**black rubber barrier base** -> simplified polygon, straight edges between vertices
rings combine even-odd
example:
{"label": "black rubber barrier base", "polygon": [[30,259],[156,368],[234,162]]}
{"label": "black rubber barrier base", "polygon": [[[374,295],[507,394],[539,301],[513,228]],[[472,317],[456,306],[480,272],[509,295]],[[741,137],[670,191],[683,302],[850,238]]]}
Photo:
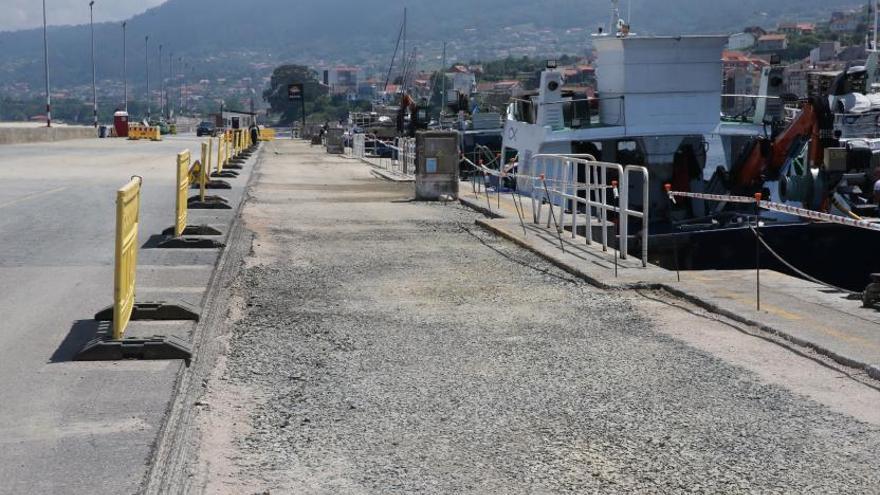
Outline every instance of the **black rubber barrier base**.
{"label": "black rubber barrier base", "polygon": [[210,175],[211,178],[235,178],[239,177],[239,173],[233,170],[225,170],[222,172],[215,172]]}
{"label": "black rubber barrier base", "polygon": [[219,196],[206,196],[205,201],[201,201],[200,196],[195,196],[188,199],[188,209],[232,209],[227,200]]}
{"label": "black rubber barrier base", "polygon": [[192,357],[192,351],[188,344],[182,340],[175,337],[155,336],[147,339],[133,338],[120,340],[102,339],[96,339],[87,343],[74,358],[77,361],[99,361],[136,360],[184,360],[188,363]]}
{"label": "black rubber barrier base", "polygon": [[212,239],[184,237],[170,237],[156,244],[156,248],[161,249],[210,249],[223,248],[225,244]]}
{"label": "black rubber barrier base", "polygon": [[224,169],[235,170],[243,170],[243,165],[239,163],[231,163],[224,166]]}
{"label": "black rubber barrier base", "polygon": [[[235,165],[241,165],[245,164],[247,160],[244,158],[234,158],[229,161],[230,164]],[[230,167],[228,165],[224,167],[226,168]]]}
{"label": "black rubber barrier base", "polygon": [[[221,180],[209,180],[206,184],[206,189],[230,189],[233,187],[227,181]],[[198,183],[194,183],[191,187],[191,189],[199,189],[200,185]]]}
{"label": "black rubber barrier base", "polygon": [[[200,316],[196,308],[193,306],[183,302],[175,302],[158,301],[154,302],[139,302],[135,303],[130,320],[133,321],[174,321],[178,320],[191,321],[198,321]],[[95,314],[94,320],[99,321],[113,321],[113,305]]]}
{"label": "black rubber barrier base", "polygon": [[[207,225],[187,225],[184,230],[183,235],[212,236],[218,236],[223,235],[221,231]],[[171,236],[174,234],[174,227],[169,227],[162,232],[162,235]]]}

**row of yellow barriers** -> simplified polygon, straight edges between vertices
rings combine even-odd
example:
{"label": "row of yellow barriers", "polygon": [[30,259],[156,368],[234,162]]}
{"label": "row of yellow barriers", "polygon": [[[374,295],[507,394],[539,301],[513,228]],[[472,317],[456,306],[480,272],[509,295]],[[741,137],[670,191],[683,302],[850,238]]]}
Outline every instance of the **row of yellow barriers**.
{"label": "row of yellow barriers", "polygon": [[273,141],[276,137],[274,129],[265,128],[260,130],[259,135],[259,141]]}
{"label": "row of yellow barriers", "polygon": [[[97,339],[89,343],[76,357],[81,360],[100,360],[134,358],[149,359],[191,359],[191,351],[186,344],[178,339],[164,337],[148,339],[125,339],[125,332],[132,319],[171,320],[198,320],[198,312],[186,304],[146,303],[136,301],[136,277],[138,250],[138,232],[142,182],[141,177],[134,177],[116,193],[116,221],[113,306],[95,315],[97,321],[112,320],[112,339]],[[176,159],[176,188],[174,225],[166,232],[175,240],[179,240],[194,228],[187,225],[189,204],[193,200],[206,201],[212,166],[214,139],[201,143],[201,158],[193,163],[191,151],[187,150],[178,153]],[[214,168],[219,173],[235,159],[250,155],[250,149],[255,145],[249,133],[243,130],[230,130],[220,135],[217,141],[217,157]],[[188,191],[195,183],[199,189],[199,195],[188,199]],[[207,233],[198,227],[195,235],[220,235],[219,231]],[[191,247],[208,247],[201,244]],[[223,247],[214,243],[211,247]]]}
{"label": "row of yellow barriers", "polygon": [[135,140],[148,139],[154,141],[161,141],[162,139],[159,127],[153,126],[147,126],[139,124],[129,124],[128,140]]}

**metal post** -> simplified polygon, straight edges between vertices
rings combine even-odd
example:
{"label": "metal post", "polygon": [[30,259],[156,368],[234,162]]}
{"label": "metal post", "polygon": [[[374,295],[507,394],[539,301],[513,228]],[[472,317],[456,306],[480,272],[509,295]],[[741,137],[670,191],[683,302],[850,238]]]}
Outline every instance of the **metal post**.
{"label": "metal post", "polygon": [[305,132],[306,125],[306,121],[305,98],[305,84],[303,84],[303,88],[301,98],[301,110],[302,128],[302,132]]}
{"label": "metal post", "polygon": [[49,68],[49,56],[48,45],[47,24],[46,5],[46,1],[44,0],[42,1],[43,8],[43,27],[44,49],[45,75],[46,110],[47,112],[47,127],[51,127],[51,98],[50,91]]}
{"label": "metal post", "polygon": [[443,65],[441,73],[442,81],[442,88],[440,116],[441,118],[440,123],[442,129],[443,122],[443,118],[445,115],[445,111],[447,103],[446,86],[447,55],[447,42],[444,42],[443,47]]}
{"label": "metal post", "polygon": [[124,109],[127,114],[128,112],[128,101],[127,78],[127,63],[126,34],[126,30],[127,22],[122,22],[123,34],[123,75],[124,97]]}
{"label": "metal post", "polygon": [[94,23],[93,8],[95,0],[89,2],[90,12],[90,20],[91,42],[91,54],[93,78],[93,105],[94,127],[98,128],[98,108],[97,101],[96,78],[96,65],[95,52],[94,29]]}
{"label": "metal post", "polygon": [[564,245],[561,234],[559,225],[556,220],[553,203],[550,197],[545,178],[544,174],[541,174],[540,178],[542,182],[545,193],[546,198],[549,204],[549,211],[553,221],[560,244],[560,247],[563,253],[565,253]]}
{"label": "metal post", "polygon": [[147,120],[149,121],[151,114],[150,100],[149,71],[149,53],[148,46],[149,36],[145,36],[145,62],[146,84],[146,94],[147,116]]}
{"label": "metal post", "polygon": [[160,90],[159,96],[160,96],[159,106],[160,114],[160,120],[164,117],[165,113],[164,90],[164,83],[162,67],[162,56],[163,46],[161,43],[158,48],[159,56],[159,68]]}
{"label": "metal post", "polygon": [[184,106],[184,99],[183,99],[185,80],[186,69],[188,66],[188,64],[185,65],[182,60],[182,56],[178,58],[179,65],[181,69],[182,78],[180,83],[178,86],[178,100],[179,105],[178,108],[178,112],[182,114]]}
{"label": "metal post", "polygon": [[167,117],[170,119],[172,113],[173,105],[173,100],[171,97],[172,91],[171,89],[174,81],[173,60],[173,51],[169,55],[169,82],[166,88],[166,93],[165,97],[166,103]]}
{"label": "metal post", "polygon": [[757,311],[761,312],[760,275],[761,268],[760,251],[760,235],[759,231],[760,225],[760,203],[762,196],[760,192],[755,195],[755,232],[756,243],[755,241],[756,249],[756,303]]}

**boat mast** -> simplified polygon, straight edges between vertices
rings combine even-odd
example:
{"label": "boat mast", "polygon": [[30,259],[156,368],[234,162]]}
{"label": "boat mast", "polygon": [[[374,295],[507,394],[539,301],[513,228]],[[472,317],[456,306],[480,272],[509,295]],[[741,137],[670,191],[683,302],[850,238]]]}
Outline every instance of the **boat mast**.
{"label": "boat mast", "polygon": [[611,16],[609,28],[609,35],[616,35],[618,31],[618,26],[620,17],[619,4],[619,0],[611,0],[612,8],[611,12]]}

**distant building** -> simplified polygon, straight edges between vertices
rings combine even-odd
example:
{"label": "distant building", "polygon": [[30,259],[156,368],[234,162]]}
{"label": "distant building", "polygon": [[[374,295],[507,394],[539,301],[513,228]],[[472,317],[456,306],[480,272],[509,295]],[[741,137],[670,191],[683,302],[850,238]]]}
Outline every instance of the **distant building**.
{"label": "distant building", "polygon": [[596,83],[596,78],[595,69],[592,65],[586,64],[581,64],[577,65],[561,67],[566,85],[583,86],[588,86],[595,87]]}
{"label": "distant building", "polygon": [[329,89],[331,95],[352,95],[356,97],[359,92],[359,81],[361,77],[360,69],[353,67],[337,67],[324,71],[324,83]]}
{"label": "distant building", "polygon": [[841,49],[841,46],[839,42],[829,41],[820,42],[819,46],[811,50],[809,59],[811,64],[815,66],[823,62],[834,61]]}
{"label": "distant building", "polygon": [[460,65],[454,67],[452,72],[446,73],[446,77],[447,103],[456,102],[460,95],[470,96],[475,92],[477,87],[475,74],[469,71],[467,67]]}
{"label": "distant building", "polygon": [[766,52],[781,51],[786,49],[788,45],[788,40],[787,35],[779,33],[775,33],[773,34],[767,34],[759,37],[754,47],[754,51],[759,52]]}
{"label": "distant building", "polygon": [[851,33],[857,30],[859,21],[859,16],[854,13],[850,13],[834,12],[829,23],[829,31],[836,33]]}
{"label": "distant building", "polygon": [[750,48],[755,45],[757,38],[754,33],[741,32],[743,33],[737,33],[730,36],[728,42],[728,49],[733,50],[744,50]]}
{"label": "distant building", "polygon": [[777,32],[792,35],[801,35],[814,33],[816,28],[815,24],[811,23],[797,23],[791,22],[789,23],[781,23],[778,28]]}

